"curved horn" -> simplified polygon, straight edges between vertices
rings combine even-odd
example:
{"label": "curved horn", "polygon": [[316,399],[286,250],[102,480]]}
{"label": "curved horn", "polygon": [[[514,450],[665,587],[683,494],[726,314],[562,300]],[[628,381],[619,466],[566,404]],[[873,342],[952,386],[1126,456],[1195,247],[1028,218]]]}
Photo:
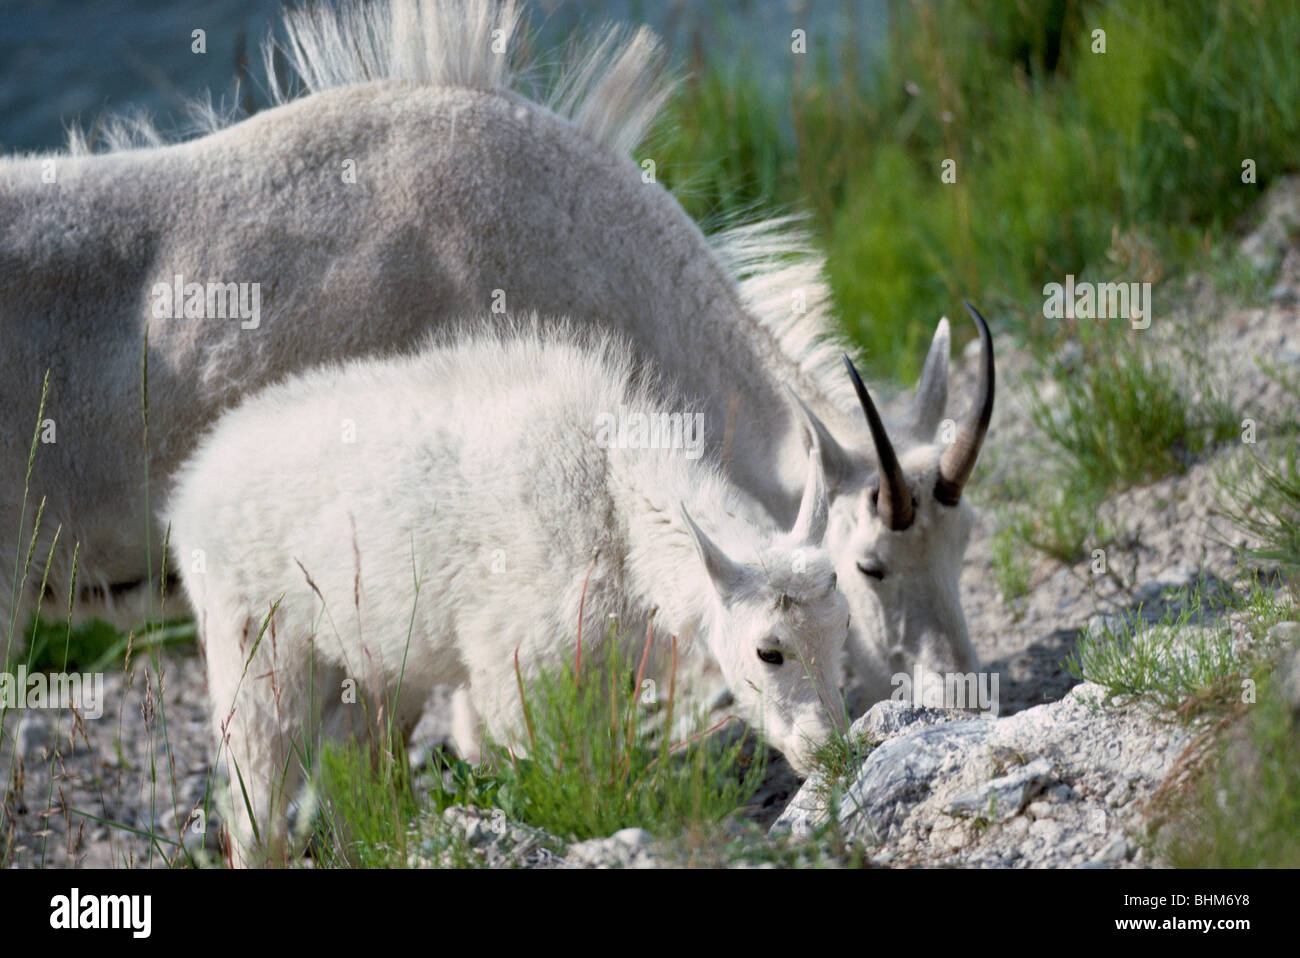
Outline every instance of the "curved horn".
{"label": "curved horn", "polygon": [[793,541],[813,546],[820,545],[825,534],[828,521],[828,505],[826,485],[820,458],[820,450],[815,446],[809,450],[807,477],[798,515],[790,534]]}
{"label": "curved horn", "polygon": [[898,531],[908,528],[913,523],[914,515],[912,499],[894,451],[878,413],[851,359],[845,354],[843,358],[866,417],[877,455],[880,481],[876,511],[881,520],[891,529]]}
{"label": "curved horn", "polygon": [[939,463],[939,473],[934,492],[936,499],[945,505],[954,506],[959,502],[962,490],[973,469],[990,422],[994,404],[995,366],[991,335],[986,321],[969,302],[963,303],[976,323],[981,341],[981,360],[976,397],[952,444],[943,454]]}

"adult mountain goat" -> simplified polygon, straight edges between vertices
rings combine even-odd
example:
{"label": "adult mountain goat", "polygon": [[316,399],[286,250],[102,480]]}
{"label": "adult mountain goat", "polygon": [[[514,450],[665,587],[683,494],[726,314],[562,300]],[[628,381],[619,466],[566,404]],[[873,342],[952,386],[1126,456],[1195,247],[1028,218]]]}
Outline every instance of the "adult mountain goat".
{"label": "adult mountain goat", "polygon": [[[516,666],[525,681],[544,665],[569,667],[583,609],[585,643],[598,642],[608,613],[632,636],[645,637],[648,627],[707,645],[744,714],[803,772],[843,709],[838,693],[850,617],[831,560],[819,547],[828,517],[819,456],[808,456],[802,502],[790,533],[773,530],[764,511],[688,448],[640,448],[638,433],[608,429],[608,418],[691,411],[660,384],[634,372],[628,349],[607,339],[586,346],[567,335],[544,335],[535,329],[517,335],[475,336],[399,359],[326,367],[269,388],[222,417],[182,472],[167,514],[176,561],[201,627],[216,731],[264,839],[276,844],[316,728],[336,737],[363,729],[364,706],[340,701],[348,679],[408,732],[434,684],[462,685],[487,731],[498,741],[520,742],[522,708]],[[235,836],[247,852],[251,828],[238,790]]]}
{"label": "adult mountain goat", "polygon": [[[946,405],[949,331],[941,321],[908,419],[893,426],[897,466],[882,485],[875,452],[833,337],[820,261],[788,219],[738,226],[708,239],[666,191],[628,156],[665,99],[661,49],[650,32],[608,33],[564,65],[550,92],[531,100],[515,89],[527,75],[514,5],[487,0],[384,0],[288,13],[282,58],[308,95],[295,99],[268,74],[276,107],[191,141],[165,145],[147,128],[134,140],[110,124],[109,151],[0,160],[0,322],[8,352],[0,393],[0,515],[13,522],[28,503],[21,541],[27,550],[35,502],[45,501],[41,532],[29,552],[40,560],[62,527],[47,590],[62,602],[72,581],[72,544],[80,542],[78,583],[117,605],[104,611],[129,621],[161,551],[163,531],[149,514],[207,424],[246,393],[318,363],[413,347],[430,328],[474,308],[559,315],[627,336],[639,358],[662,368],[701,406],[710,448],[733,480],[783,523],[794,519],[813,437],[822,458],[830,496],[829,549],[854,616],[854,665],[876,699],[890,692],[889,674],[921,665],[940,671],[968,671],[975,663],[959,599],[958,576],[971,519],[961,495],[992,407],[992,342],[982,329],[987,380],[955,445],[931,445]],[[44,372],[49,369],[49,443],[39,443],[28,492],[24,472]],[[19,620],[37,597],[41,576],[32,574],[14,611],[6,587],[0,608]],[[143,442],[141,352],[148,331],[148,448]],[[16,579],[15,549],[0,549],[0,583]],[[807,405],[795,416],[785,398],[788,383]]]}

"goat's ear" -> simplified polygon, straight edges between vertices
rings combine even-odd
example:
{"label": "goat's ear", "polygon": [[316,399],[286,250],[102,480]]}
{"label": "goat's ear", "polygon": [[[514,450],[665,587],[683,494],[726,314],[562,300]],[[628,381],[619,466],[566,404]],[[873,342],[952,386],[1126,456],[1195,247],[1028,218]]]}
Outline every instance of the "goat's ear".
{"label": "goat's ear", "polygon": [[854,457],[836,441],[825,425],[808,407],[787,383],[786,388],[796,420],[799,424],[806,452],[818,451],[823,481],[828,489],[839,488],[855,474]]}
{"label": "goat's ear", "polygon": [[935,432],[945,410],[948,390],[950,335],[948,318],[944,317],[939,322],[923,368],[909,414],[908,431],[917,442],[926,443],[933,441]]}
{"label": "goat's ear", "polygon": [[723,552],[704,532],[694,521],[687,510],[684,503],[679,503],[679,509],[684,524],[693,539],[697,552],[721,598],[725,601],[739,589],[745,577],[744,569]]}
{"label": "goat's ear", "polygon": [[790,534],[791,539],[795,542],[815,546],[820,545],[827,528],[829,506],[827,491],[819,449],[815,447],[809,451],[807,476],[798,514]]}

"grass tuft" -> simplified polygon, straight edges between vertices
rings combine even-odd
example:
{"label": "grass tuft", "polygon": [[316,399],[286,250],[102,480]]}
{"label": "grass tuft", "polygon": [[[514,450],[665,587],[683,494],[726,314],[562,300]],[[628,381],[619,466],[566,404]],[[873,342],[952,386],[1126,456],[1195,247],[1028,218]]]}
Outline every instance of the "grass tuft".
{"label": "grass tuft", "polygon": [[1258,544],[1247,553],[1255,562],[1275,564],[1292,577],[1300,572],[1300,449],[1288,441],[1283,454],[1273,459],[1254,453],[1216,476],[1223,504],[1219,513]]}
{"label": "grass tuft", "polygon": [[508,817],[571,841],[605,836],[626,827],[641,827],[657,835],[675,835],[690,827],[717,823],[739,809],[761,784],[766,770],[765,751],[738,734],[711,734],[738,720],[730,719],[674,742],[675,676],[670,681],[666,700],[643,676],[642,656],[630,654],[613,636],[614,625],[599,655],[587,648],[582,669],[544,670],[531,680],[519,679],[529,721],[529,755],[521,757],[500,743],[486,742],[483,764],[473,769],[463,763],[450,764],[447,784],[432,797],[439,808],[461,803],[502,809]]}
{"label": "grass tuft", "polygon": [[1174,360],[1157,357],[1141,340],[1122,343],[1119,338],[1093,334],[1080,359],[1067,365],[1057,360],[1049,369],[1057,388],[1053,401],[1035,400],[1029,405],[1032,419],[1058,463],[1078,488],[1093,498],[1183,472],[1193,460],[1212,446],[1237,434],[1239,416],[1219,394],[1197,395],[1191,389],[1201,372],[1195,359]]}
{"label": "grass tuft", "polygon": [[[1165,611],[1156,623],[1145,622],[1141,608],[1132,614],[1108,620],[1101,628],[1087,630],[1063,665],[1073,677],[1102,685],[1116,699],[1147,702],[1168,716],[1186,720],[1230,714],[1242,700],[1244,689],[1252,686],[1269,669],[1277,650],[1267,641],[1267,628],[1293,614],[1291,602],[1275,596],[1269,586],[1255,581],[1247,593],[1208,598],[1199,589],[1179,590],[1167,597]],[[1230,624],[1200,625],[1209,612],[1233,611],[1244,624],[1246,635],[1235,635]]]}

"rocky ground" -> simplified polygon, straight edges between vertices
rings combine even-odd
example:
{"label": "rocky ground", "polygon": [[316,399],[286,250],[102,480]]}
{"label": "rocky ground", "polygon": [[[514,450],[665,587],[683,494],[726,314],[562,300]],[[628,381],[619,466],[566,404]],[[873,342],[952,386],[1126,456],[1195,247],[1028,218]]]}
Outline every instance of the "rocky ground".
{"label": "rocky ground", "polygon": [[[869,864],[1019,867],[1150,865],[1151,853],[1138,838],[1153,796],[1176,770],[1196,730],[1164,721],[1141,703],[1109,703],[1098,686],[1080,685],[1061,666],[1089,621],[1141,607],[1157,615],[1170,587],[1233,581],[1240,575],[1236,548],[1244,543],[1217,518],[1216,474],[1244,451],[1240,443],[1225,444],[1181,475],[1119,494],[1103,508],[1126,532],[1107,548],[1111,575],[1093,575],[1087,562],[1071,567],[1031,554],[1027,596],[1009,602],[998,592],[988,559],[1002,504],[980,492],[1039,465],[1026,400],[1047,385],[1033,377],[1028,357],[1000,348],[998,404],[973,494],[979,517],[963,570],[962,595],[973,640],[987,670],[999,673],[1001,714],[996,720],[880,703],[854,725],[874,746],[834,811],[824,807],[824,782],[800,783],[777,756],[747,819],[770,830],[771,855],[757,855],[757,864],[802,861],[790,845],[836,821],[838,835],[862,848]],[[175,859],[212,772],[203,665],[193,652],[170,653],[106,677],[106,702],[115,704],[100,720],[74,721],[67,711],[11,713],[0,742],[0,767],[8,771],[0,838],[16,867],[157,867]],[[1300,183],[1282,183],[1265,199],[1263,224],[1244,241],[1243,253],[1277,277],[1264,307],[1235,308],[1191,284],[1178,311],[1156,315],[1149,335],[1187,338],[1192,315],[1209,315],[1203,351],[1245,418],[1255,419],[1262,449],[1289,408],[1276,372],[1300,376]],[[444,820],[461,839],[457,854],[491,865],[534,867],[648,866],[713,860],[631,828],[605,839],[571,845],[475,809],[450,809]],[[446,698],[435,701],[415,737],[417,758],[447,739],[449,719]],[[974,385],[974,355],[955,363],[951,394],[959,410]],[[456,864],[445,846],[416,846],[412,865]],[[203,844],[202,828],[189,827],[183,841],[196,850]],[[754,841],[752,828],[737,832],[737,841]],[[1271,376],[1258,365],[1262,357],[1275,367]]]}
{"label": "rocky ground", "polygon": [[[5,791],[0,850],[11,844],[13,865],[20,867],[123,867],[162,866],[175,857],[182,827],[202,805],[213,756],[203,666],[196,653],[163,656],[156,671],[149,661],[136,663],[131,671],[105,674],[104,714],[97,720],[74,721],[69,712],[31,709],[7,714],[0,765],[8,774],[9,788]],[[203,837],[188,828],[185,835],[190,845],[200,844]],[[163,837],[156,845],[144,837],[153,831]]]}

